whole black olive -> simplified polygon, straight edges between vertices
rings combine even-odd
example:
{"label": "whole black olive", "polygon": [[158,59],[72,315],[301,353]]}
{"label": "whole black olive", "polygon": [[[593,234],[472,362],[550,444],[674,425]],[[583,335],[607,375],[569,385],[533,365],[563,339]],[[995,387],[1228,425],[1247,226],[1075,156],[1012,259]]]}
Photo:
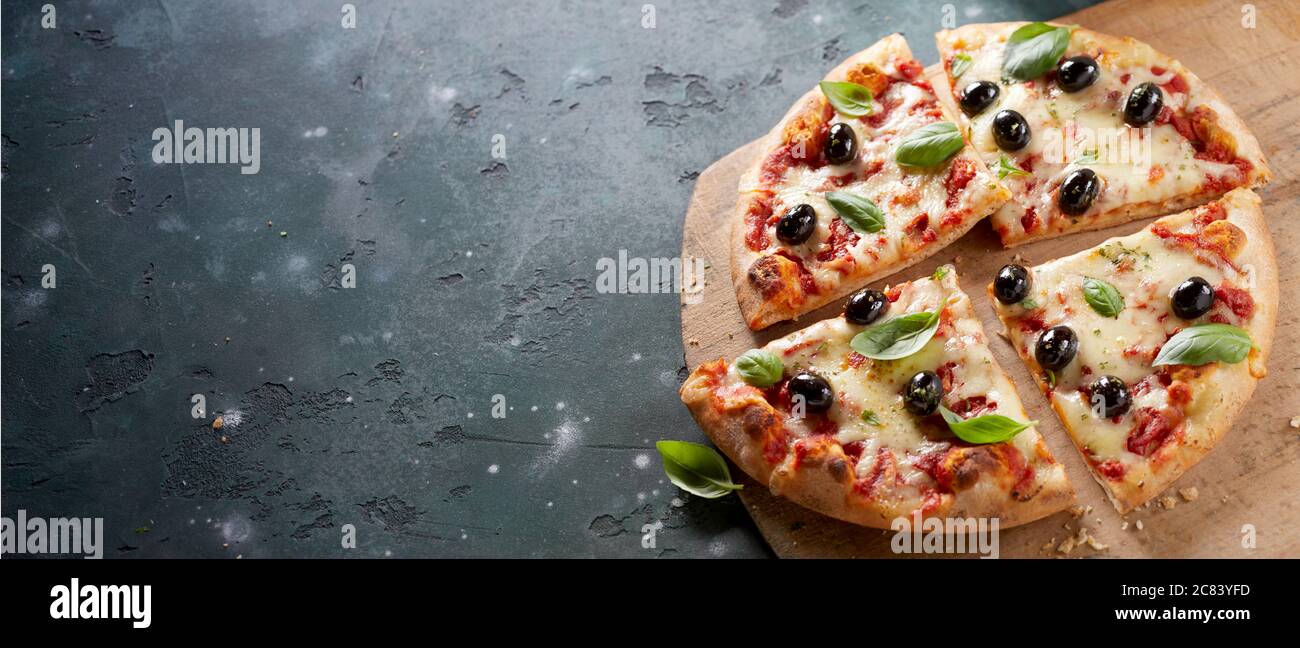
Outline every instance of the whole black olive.
{"label": "whole black olive", "polygon": [[807,371],[802,371],[791,378],[788,383],[788,388],[791,394],[802,397],[806,412],[823,412],[830,408],[834,401],[834,394],[828,382],[817,374]]}
{"label": "whole black olive", "polygon": [[989,81],[975,81],[965,86],[961,94],[959,103],[962,110],[967,116],[973,116],[982,112],[990,106],[1000,94],[1000,90],[997,84]]}
{"label": "whole black olive", "polygon": [[1030,285],[1028,270],[1019,264],[1007,264],[999,271],[994,281],[994,294],[999,301],[1005,304],[1014,304],[1022,301],[1028,296]]}
{"label": "whole black olive", "polygon": [[1069,173],[1065,178],[1058,191],[1057,203],[1062,213],[1072,216],[1078,216],[1087,212],[1094,202],[1099,192],[1100,182],[1095,172],[1087,168],[1081,168]]}
{"label": "whole black olive", "polygon": [[1177,285],[1170,294],[1170,303],[1174,314],[1180,318],[1189,320],[1197,318],[1208,312],[1215,303],[1215,293],[1209,282],[1198,276],[1194,276]]}
{"label": "whole black olive", "polygon": [[1099,79],[1099,67],[1095,59],[1089,56],[1082,55],[1066,59],[1058,65],[1057,76],[1058,86],[1067,93],[1072,93],[1080,91],[1090,86]]}
{"label": "whole black olive", "polygon": [[1137,127],[1143,126],[1153,121],[1159,114],[1163,106],[1163,93],[1154,83],[1146,82],[1135,87],[1131,92],[1126,102],[1124,112],[1124,119],[1127,124]]}
{"label": "whole black olive", "polygon": [[1067,326],[1059,325],[1046,330],[1038,339],[1035,350],[1035,357],[1038,363],[1043,369],[1054,372],[1064,369],[1074,358],[1078,349],[1078,338],[1074,331]]}
{"label": "whole black olive", "polygon": [[816,227],[816,213],[812,206],[807,204],[799,204],[792,207],[785,212],[777,223],[776,230],[777,238],[783,242],[794,245],[802,243],[811,236]]}
{"label": "whole black olive", "polygon": [[1094,382],[1089,388],[1090,404],[1095,413],[1097,405],[1101,405],[1102,418],[1110,418],[1122,415],[1129,410],[1131,403],[1131,396],[1127,386],[1122,380],[1114,376],[1106,375]]}
{"label": "whole black olive", "polygon": [[1015,151],[1022,149],[1029,143],[1031,136],[1030,126],[1021,114],[1013,110],[1001,110],[993,117],[992,128],[995,141],[1002,150]]}
{"label": "whole black olive", "polygon": [[926,416],[936,411],[940,404],[943,394],[943,387],[941,378],[933,371],[921,371],[914,375],[909,381],[905,388],[904,395],[904,404],[909,411],[918,416]]}
{"label": "whole black olive", "polygon": [[869,325],[878,319],[887,309],[889,305],[888,299],[884,293],[878,290],[864,289],[853,294],[846,304],[844,313],[846,320],[852,323],[862,325]]}
{"label": "whole black olive", "polygon": [[830,127],[825,144],[824,150],[827,161],[833,164],[844,164],[854,160],[857,150],[857,140],[856,135],[851,126],[845,123],[837,123]]}

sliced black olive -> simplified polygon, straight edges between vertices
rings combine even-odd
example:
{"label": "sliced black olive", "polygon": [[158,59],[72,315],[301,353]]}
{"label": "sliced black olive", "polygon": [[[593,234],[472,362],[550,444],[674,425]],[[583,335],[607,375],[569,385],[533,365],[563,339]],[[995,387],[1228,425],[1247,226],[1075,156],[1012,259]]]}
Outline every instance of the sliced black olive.
{"label": "sliced black olive", "polygon": [[1208,281],[1198,276],[1194,276],[1177,285],[1170,294],[1170,302],[1173,313],[1180,318],[1189,320],[1197,318],[1208,312],[1215,303],[1215,293]]}
{"label": "sliced black olive", "polygon": [[1069,58],[1062,61],[1058,67],[1057,74],[1058,86],[1067,93],[1072,93],[1080,91],[1090,86],[1099,79],[1099,67],[1095,59],[1089,56],[1083,55]]}
{"label": "sliced black olive", "polygon": [[1013,110],[1001,110],[995,115],[992,124],[994,138],[997,144],[1002,150],[1015,151],[1022,149],[1029,143],[1031,136],[1030,128],[1024,117],[1019,113]]}
{"label": "sliced black olive", "polygon": [[888,299],[884,293],[878,290],[864,289],[852,294],[845,306],[845,319],[852,323],[862,325],[869,325],[878,319],[887,309],[889,305]]}
{"label": "sliced black olive", "polygon": [[975,81],[965,86],[962,91],[959,104],[962,110],[967,116],[973,116],[982,112],[990,106],[1000,94],[1000,89],[997,84],[989,81]]}
{"label": "sliced black olive", "polygon": [[829,130],[824,148],[826,159],[832,164],[844,164],[854,160],[857,150],[857,140],[856,135],[851,126],[845,123],[836,123]]}
{"label": "sliced black olive", "polygon": [[783,242],[794,245],[802,243],[811,236],[816,227],[816,213],[812,206],[805,204],[799,204],[792,207],[785,212],[777,223],[776,230],[777,238]]}
{"label": "sliced black olive", "polygon": [[1159,114],[1163,106],[1163,93],[1154,83],[1146,82],[1135,87],[1131,92],[1126,102],[1124,113],[1125,123],[1137,127],[1145,125],[1153,121]]}
{"label": "sliced black olive", "polygon": [[1131,403],[1131,396],[1127,386],[1122,380],[1114,376],[1106,375],[1097,380],[1089,387],[1090,405],[1095,409],[1098,404],[1102,405],[1103,418],[1110,418],[1122,415],[1129,410]]}
{"label": "sliced black olive", "polygon": [[1062,213],[1072,216],[1078,216],[1084,214],[1091,207],[1099,192],[1100,183],[1095,172],[1087,168],[1080,168],[1068,174],[1062,183],[1058,192],[1057,203]]}
{"label": "sliced black olive", "polygon": [[914,375],[909,381],[905,388],[904,395],[904,404],[909,411],[919,416],[926,416],[936,411],[943,396],[943,388],[942,381],[934,371],[921,371]]}
{"label": "sliced black olive", "polygon": [[1039,365],[1044,369],[1055,372],[1064,369],[1074,358],[1078,349],[1078,338],[1074,331],[1067,326],[1059,325],[1046,330],[1038,339],[1035,350],[1035,357]]}
{"label": "sliced black olive", "polygon": [[1021,302],[1028,296],[1030,286],[1028,270],[1022,266],[1015,264],[1007,264],[997,274],[994,284],[995,297],[1004,304],[1013,304]]}
{"label": "sliced black olive", "polygon": [[802,396],[806,412],[823,412],[830,408],[834,401],[834,394],[828,382],[823,378],[812,372],[802,371],[791,378],[788,383],[790,394]]}

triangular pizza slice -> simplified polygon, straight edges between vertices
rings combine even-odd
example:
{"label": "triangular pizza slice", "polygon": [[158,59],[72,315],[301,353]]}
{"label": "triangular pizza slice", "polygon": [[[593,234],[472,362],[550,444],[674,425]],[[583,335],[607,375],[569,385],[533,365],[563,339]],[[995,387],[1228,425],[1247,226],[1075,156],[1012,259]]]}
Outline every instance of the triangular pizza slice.
{"label": "triangular pizza slice", "polygon": [[1121,514],[1158,494],[1207,454],[1226,433],[1263,375],[1273,336],[1279,286],[1273,246],[1260,211],[1258,195],[1247,189],[1236,189],[1217,201],[1160,219],[1136,234],[1111,239],[1093,248],[1031,268],[1004,266],[989,289],[1007,336],[1038,381],[1071,437]]}
{"label": "triangular pizza slice", "polygon": [[1006,247],[1078,231],[1096,229],[1144,217],[1167,214],[1200,205],[1238,187],[1255,187],[1272,177],[1255,137],[1221,97],[1181,63],[1132,38],[1117,38],[1077,27],[1039,23],[971,24],[936,34],[942,63],[971,144],[1014,195],[990,220]]}
{"label": "triangular pizza slice", "polygon": [[992,356],[984,332],[951,266],[941,266],[933,276],[879,290],[863,289],[849,299],[842,316],[825,320],[751,351],[730,362],[721,359],[698,366],[681,387],[681,397],[712,441],[746,473],[792,501],[830,516],[861,525],[888,529],[897,518],[998,518],[1003,527],[1029,522],[1071,505],[1074,495],[1066,476],[1027,417],[1014,387]]}
{"label": "triangular pizza slice", "polygon": [[732,236],[732,275],[742,315],[754,331],[806,313],[927,257],[960,236],[1009,197],[968,146],[901,36],[895,34],[856,54],[831,71],[820,85],[801,98],[762,142],[757,159],[741,180]]}

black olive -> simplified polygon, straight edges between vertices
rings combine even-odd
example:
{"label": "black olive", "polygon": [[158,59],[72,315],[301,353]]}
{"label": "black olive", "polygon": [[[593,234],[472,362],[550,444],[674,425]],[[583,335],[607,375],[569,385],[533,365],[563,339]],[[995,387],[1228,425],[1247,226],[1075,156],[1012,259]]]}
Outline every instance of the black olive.
{"label": "black olive", "polygon": [[1097,380],[1089,387],[1090,405],[1095,411],[1098,404],[1102,404],[1102,412],[1103,418],[1110,418],[1123,415],[1129,410],[1131,403],[1131,396],[1127,386],[1122,380],[1114,376],[1106,375]]}
{"label": "black olive", "polygon": [[1021,302],[1028,296],[1030,285],[1028,271],[1023,266],[1015,264],[1007,264],[997,274],[994,284],[994,294],[999,301],[1005,304],[1013,304]]}
{"label": "black olive", "polygon": [[966,85],[962,91],[959,104],[962,110],[967,116],[973,116],[987,109],[996,99],[1000,93],[1000,89],[997,84],[989,81],[977,81]]}
{"label": "black olive", "polygon": [[1067,326],[1059,325],[1046,330],[1038,339],[1035,350],[1035,357],[1038,363],[1043,369],[1055,372],[1064,369],[1074,358],[1078,349],[1078,338],[1074,331]]}
{"label": "black olive", "polygon": [[1058,191],[1057,203],[1062,213],[1072,216],[1078,216],[1084,214],[1091,207],[1099,192],[1100,183],[1095,172],[1087,168],[1081,168],[1069,173],[1065,178]]}
{"label": "black olive", "polygon": [[1069,58],[1062,61],[1058,67],[1057,74],[1058,86],[1067,93],[1072,93],[1080,91],[1090,86],[1099,79],[1099,67],[1096,60],[1089,56],[1083,55]]}
{"label": "black olive", "polygon": [[1170,303],[1174,314],[1180,318],[1189,320],[1197,318],[1203,315],[1211,309],[1215,301],[1215,293],[1209,282],[1198,276],[1194,276],[1177,285],[1170,294]]}
{"label": "black olive", "polygon": [[802,371],[791,378],[788,383],[788,388],[791,394],[801,396],[803,399],[806,412],[822,412],[830,408],[834,401],[834,394],[828,382],[823,378],[812,372]]}
{"label": "black olive", "polygon": [[920,371],[909,380],[904,392],[904,402],[907,409],[918,416],[926,416],[936,411],[943,396],[943,390],[942,381],[934,371]]}
{"label": "black olive", "polygon": [[1031,136],[1030,128],[1024,117],[1019,113],[1013,110],[1001,110],[995,116],[992,123],[993,135],[998,146],[1004,150],[1015,151],[1022,149],[1029,143]]}
{"label": "black olive", "polygon": [[862,325],[868,325],[877,320],[887,309],[889,305],[888,299],[884,293],[878,290],[864,289],[853,294],[846,304],[844,313],[846,320],[852,323]]}
{"label": "black olive", "polygon": [[787,210],[778,221],[776,228],[777,239],[789,244],[796,245],[804,242],[811,236],[816,226],[816,213],[812,206],[805,204],[798,204]]}
{"label": "black olive", "polygon": [[1163,93],[1154,83],[1146,82],[1135,87],[1131,92],[1126,102],[1124,113],[1124,119],[1127,124],[1137,127],[1145,125],[1153,121],[1159,114],[1163,106]]}
{"label": "black olive", "polygon": [[832,164],[844,164],[854,160],[857,150],[857,138],[851,126],[845,123],[837,123],[830,127],[824,147],[826,159]]}

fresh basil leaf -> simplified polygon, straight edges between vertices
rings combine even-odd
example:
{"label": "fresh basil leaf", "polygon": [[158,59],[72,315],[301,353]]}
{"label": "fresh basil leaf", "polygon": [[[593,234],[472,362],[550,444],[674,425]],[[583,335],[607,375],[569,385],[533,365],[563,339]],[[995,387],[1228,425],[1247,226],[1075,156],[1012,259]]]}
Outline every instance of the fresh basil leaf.
{"label": "fresh basil leaf", "polygon": [[954,79],[959,78],[972,66],[972,59],[970,55],[963,53],[959,53],[954,56],[951,65],[951,74]]}
{"label": "fresh basil leaf", "polygon": [[1027,81],[1043,75],[1056,65],[1068,46],[1072,29],[1068,27],[1057,27],[1040,22],[1035,22],[1023,26],[1014,31],[1007,41],[1002,68],[1004,75],[1020,81]]}
{"label": "fresh basil leaf", "polygon": [[739,357],[735,362],[735,366],[742,379],[748,384],[759,387],[767,387],[779,381],[783,375],[784,367],[782,360],[775,354],[764,350],[752,349]]}
{"label": "fresh basil leaf", "polygon": [[680,488],[698,496],[712,499],[724,496],[744,486],[732,482],[729,470],[725,460],[713,448],[699,444],[681,441],[664,440],[655,443],[663,461],[664,470],[671,482]]}
{"label": "fresh basil leaf", "polygon": [[885,213],[872,201],[864,197],[845,192],[835,191],[826,194],[825,198],[850,228],[860,233],[875,233],[885,228]]}
{"label": "fresh basil leaf", "polygon": [[893,360],[909,356],[923,348],[934,335],[940,319],[938,310],[933,312],[920,312],[893,318],[881,324],[869,327],[857,334],[850,342],[851,348],[862,356],[878,360]]}
{"label": "fresh basil leaf", "polygon": [[1020,168],[1012,162],[1003,154],[999,159],[997,171],[997,177],[1002,180],[1009,175],[1026,176],[1032,175],[1028,172]]}
{"label": "fresh basil leaf", "polygon": [[919,167],[931,167],[943,163],[962,149],[964,140],[956,125],[950,122],[942,121],[929,124],[907,134],[895,151],[895,161],[902,166]]}
{"label": "fresh basil leaf", "polygon": [[1125,302],[1123,297],[1114,286],[1105,281],[1085,276],[1082,286],[1085,300],[1092,308],[1096,312],[1104,317],[1117,318],[1119,314],[1125,307]]}
{"label": "fresh basil leaf", "polygon": [[939,281],[943,279],[947,276],[949,272],[949,268],[945,265],[946,266],[938,266],[933,273],[931,277],[932,280]]}
{"label": "fresh basil leaf", "polygon": [[823,81],[818,85],[831,104],[839,114],[851,117],[861,117],[872,113],[872,92],[864,86],[850,82]]}
{"label": "fresh basil leaf", "polygon": [[873,411],[869,410],[864,410],[860,417],[862,421],[870,425],[878,427],[883,426],[877,414]]}
{"label": "fresh basil leaf", "polygon": [[1031,297],[1027,297],[1019,303],[1019,307],[1029,310],[1033,310],[1038,309],[1039,305],[1036,300]]}
{"label": "fresh basil leaf", "polygon": [[984,415],[965,419],[940,404],[940,412],[951,431],[961,440],[975,444],[987,444],[1008,441],[1026,429],[1036,424],[1036,421],[1021,422],[1002,415],[994,414]]}
{"label": "fresh basil leaf", "polygon": [[1095,163],[1099,160],[1097,151],[1093,150],[1082,152],[1073,162],[1074,165],[1082,165]]}
{"label": "fresh basil leaf", "polygon": [[1192,326],[1181,330],[1166,342],[1154,360],[1152,366],[1183,364],[1184,365],[1202,365],[1217,361],[1235,364],[1245,359],[1253,345],[1251,338],[1245,330],[1232,325],[1212,323]]}

